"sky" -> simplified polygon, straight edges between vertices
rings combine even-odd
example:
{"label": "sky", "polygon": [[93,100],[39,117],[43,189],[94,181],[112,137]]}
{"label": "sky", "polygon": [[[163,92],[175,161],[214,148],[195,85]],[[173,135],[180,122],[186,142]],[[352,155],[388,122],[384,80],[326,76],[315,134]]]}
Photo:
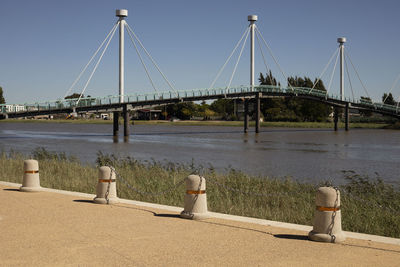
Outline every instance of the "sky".
{"label": "sky", "polygon": [[[347,38],[345,49],[366,88],[365,92],[349,62],[349,74],[355,98],[368,95],[375,101],[380,101],[384,92],[388,93],[400,72],[399,32],[400,20],[400,1],[312,0],[256,0],[236,1],[214,0],[190,1],[170,0],[166,1],[80,0],[57,1],[43,0],[28,1],[14,0],[1,0],[0,17],[0,83],[7,103],[29,103],[49,101],[62,98],[116,22],[115,9],[128,9],[129,14],[126,20],[169,80],[177,90],[208,88],[248,25],[247,16],[251,14],[258,15],[257,26],[265,39],[286,76],[307,76],[314,79],[319,76],[338,46],[336,39],[342,36]],[[118,95],[118,31],[111,42],[85,93],[94,96]],[[150,93],[154,91],[146,75],[130,39],[126,34],[125,45],[125,94]],[[231,85],[249,85],[249,41],[248,39]],[[240,51],[236,51],[215,86],[226,88]],[[168,86],[142,51],[144,58],[158,91],[170,90]],[[264,46],[263,50],[268,65],[275,77],[285,86],[286,80]],[[265,73],[266,69],[259,49],[256,44],[255,67],[256,81],[260,72]],[[95,63],[94,61],[71,92],[81,92]],[[337,66],[329,92],[339,94],[339,71]],[[328,87],[335,59],[321,78]],[[400,82],[392,91],[396,100],[400,94]],[[350,85],[346,76],[345,95],[351,97]]]}

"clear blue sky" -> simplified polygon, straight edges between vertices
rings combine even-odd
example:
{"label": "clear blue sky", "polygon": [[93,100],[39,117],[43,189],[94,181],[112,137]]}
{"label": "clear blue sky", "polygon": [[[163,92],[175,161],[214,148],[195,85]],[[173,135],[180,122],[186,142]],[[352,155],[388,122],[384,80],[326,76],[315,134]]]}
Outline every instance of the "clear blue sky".
{"label": "clear blue sky", "polygon": [[[247,15],[256,13],[259,17],[257,24],[287,75],[309,76],[313,78],[318,76],[337,47],[336,38],[342,36],[347,37],[346,48],[373,100],[380,100],[383,93],[388,91],[400,71],[400,31],[400,1],[325,1],[317,0],[291,1],[287,0],[271,1],[262,0],[230,1],[205,0],[199,1],[151,1],[120,1],[82,0],[54,1],[38,0],[34,1],[2,0],[0,11],[0,84],[3,88],[7,103],[20,103],[53,100],[63,97],[65,93],[116,21],[115,9],[129,9],[127,21],[177,89],[207,88],[228,56],[247,26]],[[95,96],[117,95],[118,91],[118,40],[116,34],[86,93]],[[149,83],[130,40],[126,38],[126,94],[153,91]],[[249,48],[248,43],[232,85],[249,84]],[[233,61],[219,80],[216,86],[226,86],[233,68]],[[351,69],[353,88],[357,96],[366,95]],[[275,76],[285,85],[284,79],[269,55],[267,60]],[[151,72],[160,90],[169,89],[152,67]],[[256,60],[256,75],[265,71],[261,56],[257,49]],[[339,74],[337,69],[331,91],[339,92],[338,84]],[[328,85],[331,67],[322,79]],[[396,100],[400,93],[400,84],[393,91]],[[85,78],[74,91],[78,93],[85,83]],[[346,80],[346,96],[351,94]]]}

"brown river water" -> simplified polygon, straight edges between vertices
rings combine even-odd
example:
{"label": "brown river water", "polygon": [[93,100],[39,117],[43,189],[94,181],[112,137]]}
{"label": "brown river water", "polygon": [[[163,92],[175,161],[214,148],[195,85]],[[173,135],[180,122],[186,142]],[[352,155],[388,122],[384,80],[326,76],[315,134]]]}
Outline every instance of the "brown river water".
{"label": "brown river water", "polygon": [[389,183],[400,184],[400,131],[394,130],[360,129],[351,129],[348,133],[342,130],[335,132],[331,129],[271,128],[263,128],[257,136],[250,128],[250,133],[244,134],[241,127],[202,126],[140,125],[130,126],[130,142],[125,144],[120,136],[120,143],[114,143],[112,136],[112,125],[86,124],[25,123],[0,123],[0,151],[8,151],[12,150],[29,154],[37,147],[43,147],[50,151],[64,152],[77,157],[83,161],[94,163],[97,151],[122,156],[130,156],[140,160],[155,160],[164,162],[189,163],[193,160],[196,165],[211,166],[222,172],[232,168],[251,174],[283,178],[288,177],[301,181],[314,183],[329,180],[336,184],[344,183],[343,170],[351,170],[359,174],[374,178],[378,176]]}

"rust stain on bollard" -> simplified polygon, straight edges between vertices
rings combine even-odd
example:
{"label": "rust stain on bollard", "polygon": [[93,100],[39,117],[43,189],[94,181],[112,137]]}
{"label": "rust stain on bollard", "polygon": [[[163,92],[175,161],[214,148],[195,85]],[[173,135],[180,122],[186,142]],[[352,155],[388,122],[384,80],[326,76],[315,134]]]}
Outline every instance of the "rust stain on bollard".
{"label": "rust stain on bollard", "polygon": [[330,207],[316,206],[316,210],[323,211],[336,211],[340,210],[340,207],[335,207],[337,208],[333,207]]}
{"label": "rust stain on bollard", "polygon": [[191,190],[187,190],[187,192],[185,193],[190,194],[204,194],[207,192],[204,190],[197,190],[199,191]]}

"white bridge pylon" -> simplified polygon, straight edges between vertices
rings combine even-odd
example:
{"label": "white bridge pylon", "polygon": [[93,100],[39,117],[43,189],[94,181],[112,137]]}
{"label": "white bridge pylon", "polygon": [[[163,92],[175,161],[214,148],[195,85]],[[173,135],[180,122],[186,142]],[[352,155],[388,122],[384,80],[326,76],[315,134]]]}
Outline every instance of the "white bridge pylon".
{"label": "white bridge pylon", "polygon": [[157,89],[152,79],[138,47],[139,45],[167,84],[170,89],[175,93],[177,92],[171,82],[167,78],[138,37],[126,21],[125,19],[128,15],[128,10],[124,9],[116,9],[116,15],[119,19],[95,52],[65,94],[64,98],[70,93],[99,52],[103,47],[103,49],[88,79],[82,89],[78,99],[76,101],[76,105],[78,105],[93,76],[117,29],[119,26],[119,94],[118,92],[119,99],[119,103],[124,103],[126,95],[125,94],[125,31],[126,30],[144,69],[152,87],[156,93]]}

